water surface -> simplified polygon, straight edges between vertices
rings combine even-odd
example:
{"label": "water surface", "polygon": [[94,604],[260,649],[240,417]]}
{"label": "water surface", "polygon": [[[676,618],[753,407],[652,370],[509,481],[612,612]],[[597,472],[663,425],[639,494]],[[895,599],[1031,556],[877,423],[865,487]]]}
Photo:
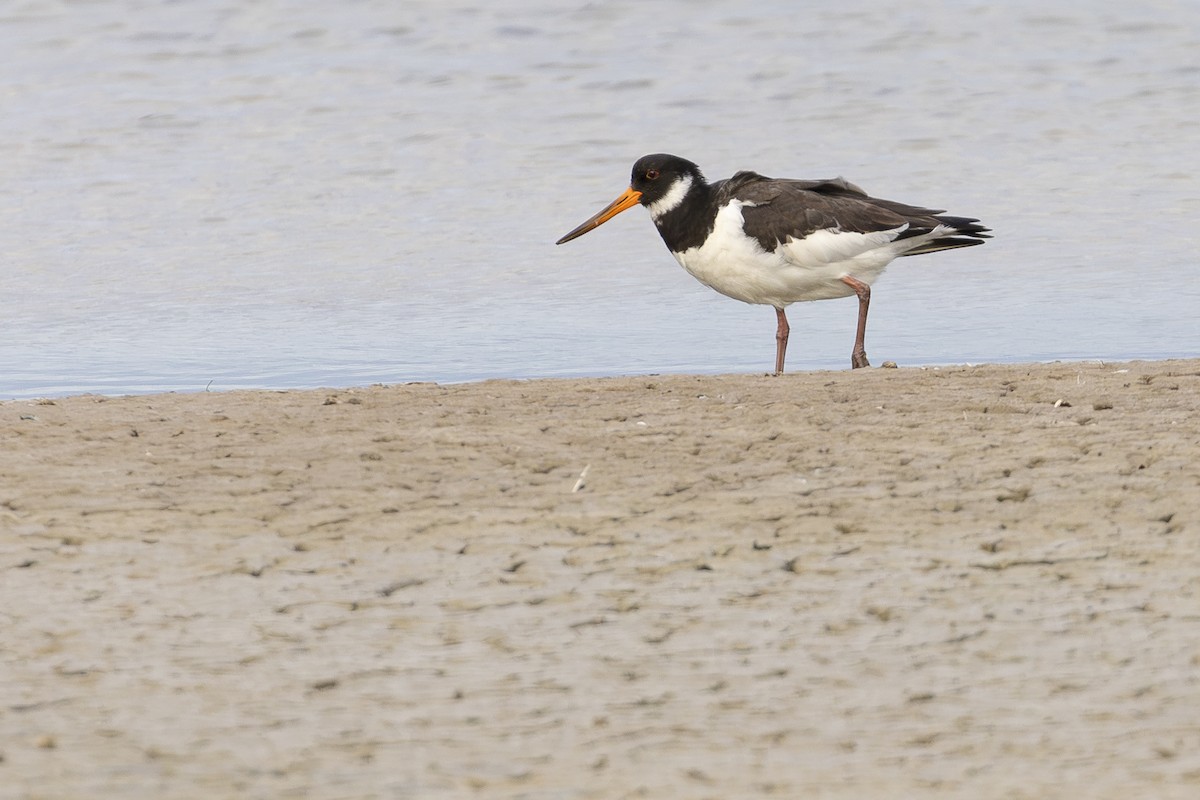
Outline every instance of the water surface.
{"label": "water surface", "polygon": [[[877,195],[980,217],[997,232],[986,247],[899,260],[875,286],[867,352],[903,365],[1094,358],[1159,358],[1200,354],[1198,234],[1200,211],[1200,6],[1195,4],[985,3],[846,3],[797,12],[795,3],[389,3],[71,3],[32,0],[6,8],[0,23],[3,53],[0,182],[0,399],[65,394],[337,385],[424,380],[766,370],[773,364],[774,313],[715,295],[678,268],[638,208],[563,248],[552,242],[625,189],[631,162],[644,152],[671,151],[698,161],[712,179],[746,168],[786,178],[845,176]],[[847,300],[793,306],[789,369],[848,368],[857,305]]]}

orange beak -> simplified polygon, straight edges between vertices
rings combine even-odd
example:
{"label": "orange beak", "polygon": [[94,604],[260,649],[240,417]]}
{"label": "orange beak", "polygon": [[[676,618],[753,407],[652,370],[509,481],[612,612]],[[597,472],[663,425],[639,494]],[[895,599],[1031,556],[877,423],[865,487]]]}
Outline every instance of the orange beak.
{"label": "orange beak", "polygon": [[618,198],[598,213],[564,236],[555,243],[560,245],[579,237],[599,226],[623,211],[639,203],[642,194],[630,187]]}

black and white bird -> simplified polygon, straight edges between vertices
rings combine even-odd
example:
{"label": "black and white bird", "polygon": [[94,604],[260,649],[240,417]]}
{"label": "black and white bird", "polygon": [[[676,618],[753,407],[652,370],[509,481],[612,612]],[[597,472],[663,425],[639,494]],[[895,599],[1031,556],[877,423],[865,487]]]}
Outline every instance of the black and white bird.
{"label": "black and white bird", "polygon": [[556,242],[561,245],[587,233],[637,203],[647,208],[668,249],[688,273],[713,290],[742,302],[774,306],[777,316],[775,374],[783,372],[789,328],[784,309],[792,303],[857,295],[859,303],[858,327],[851,360],[853,368],[869,366],[865,350],[865,329],[872,284],[894,258],[982,244],[990,232],[974,218],[947,216],[940,211],[874,198],[844,179],[816,180],[771,179],[750,171],[740,171],[729,179],[708,183],[696,164],[675,155],[655,154],[642,157],[633,166],[630,186],[619,198]]}

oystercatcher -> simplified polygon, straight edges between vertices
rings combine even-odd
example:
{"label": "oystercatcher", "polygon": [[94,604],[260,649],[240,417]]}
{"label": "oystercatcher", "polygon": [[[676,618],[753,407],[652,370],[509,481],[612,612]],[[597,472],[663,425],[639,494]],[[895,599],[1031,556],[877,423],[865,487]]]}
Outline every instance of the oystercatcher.
{"label": "oystercatcher", "polygon": [[750,171],[740,171],[728,179],[708,183],[695,163],[671,154],[654,154],[641,157],[633,167],[630,187],[612,203],[556,242],[561,245],[587,233],[637,203],[646,207],[668,249],[688,273],[713,290],[742,302],[774,306],[777,316],[775,375],[782,373],[789,331],[785,310],[790,303],[858,295],[859,307],[857,330],[851,361],[853,369],[870,366],[865,351],[865,331],[871,285],[894,258],[982,244],[990,232],[974,218],[944,216],[943,212],[875,198],[843,179],[815,180],[772,179]]}

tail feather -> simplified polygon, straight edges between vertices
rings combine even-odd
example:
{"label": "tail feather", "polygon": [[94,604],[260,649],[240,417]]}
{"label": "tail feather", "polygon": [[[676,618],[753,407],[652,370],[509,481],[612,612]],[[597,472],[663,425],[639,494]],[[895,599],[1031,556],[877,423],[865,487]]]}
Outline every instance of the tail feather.
{"label": "tail feather", "polygon": [[[906,256],[916,255],[983,244],[985,239],[991,238],[990,229],[980,224],[978,219],[940,215],[932,218],[947,230],[945,235],[925,242],[916,248],[902,254]],[[935,229],[913,225],[902,237],[915,236],[930,232]]]}
{"label": "tail feather", "polygon": [[946,250],[979,245],[984,243],[983,239],[948,237],[944,237],[925,243],[920,247],[906,252],[901,255],[906,256],[918,255]]}

